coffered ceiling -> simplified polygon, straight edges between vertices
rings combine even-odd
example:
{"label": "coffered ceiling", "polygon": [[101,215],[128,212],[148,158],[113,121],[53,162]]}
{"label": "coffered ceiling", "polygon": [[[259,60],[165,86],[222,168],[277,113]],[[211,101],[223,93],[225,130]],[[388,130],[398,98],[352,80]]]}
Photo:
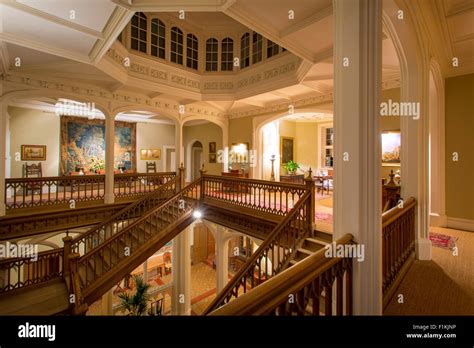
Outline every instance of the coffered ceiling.
{"label": "coffered ceiling", "polygon": [[[91,84],[113,93],[122,92],[159,100],[169,100],[188,106],[208,107],[231,117],[236,117],[269,110],[281,104],[296,103],[309,99],[323,103],[330,99],[333,87],[333,17],[332,0],[106,0],[63,0],[59,1],[33,0],[0,0],[0,71],[26,75],[48,76],[58,80],[71,80],[79,84]],[[140,66],[131,71],[115,66],[111,58],[111,50],[123,54],[128,54],[116,39],[136,11],[166,13],[177,18],[180,10],[185,10],[185,21],[196,30],[206,32],[221,32],[245,27],[254,30],[288,50],[296,59],[294,78],[277,80],[282,84],[272,84],[265,82],[267,89],[245,85],[242,92],[236,90],[226,95],[187,89],[182,90],[160,82],[161,88],[150,79],[146,79]],[[433,55],[437,57],[446,76],[474,72],[474,1],[470,0],[405,1],[412,9],[426,29]],[[385,38],[383,42],[383,80],[387,81],[399,79],[399,66],[397,56],[391,40]],[[131,60],[146,68],[148,58],[138,57]],[[241,79],[234,79],[235,85],[245,78],[252,79],[252,66]],[[202,85],[212,83],[211,78],[192,78]],[[451,64],[453,56],[458,58],[460,66],[455,68]],[[175,66],[165,68],[172,72],[180,70]],[[15,66],[15,60],[21,57],[21,66]],[[326,106],[321,108],[321,112],[331,111]],[[261,67],[261,74],[265,75],[265,68]]]}

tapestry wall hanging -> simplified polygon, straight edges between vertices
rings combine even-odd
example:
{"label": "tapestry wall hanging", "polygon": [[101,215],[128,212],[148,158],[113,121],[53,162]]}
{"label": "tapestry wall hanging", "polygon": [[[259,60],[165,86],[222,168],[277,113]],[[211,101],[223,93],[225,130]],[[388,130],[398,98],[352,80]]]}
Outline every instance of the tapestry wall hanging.
{"label": "tapestry wall hanging", "polygon": [[[90,120],[86,118],[77,117],[61,116],[61,175],[68,175],[72,172],[97,172],[105,167],[105,120]],[[116,121],[115,124],[114,169],[125,167],[126,170],[136,170],[136,124]]]}

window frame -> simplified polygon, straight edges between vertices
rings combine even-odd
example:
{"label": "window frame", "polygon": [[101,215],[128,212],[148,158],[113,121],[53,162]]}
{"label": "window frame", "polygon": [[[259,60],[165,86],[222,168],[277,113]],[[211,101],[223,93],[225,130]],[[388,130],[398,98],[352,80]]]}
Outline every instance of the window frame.
{"label": "window frame", "polygon": [[[206,40],[205,45],[205,71],[208,72],[214,72],[218,71],[219,67],[219,42],[216,38],[212,37],[211,37]],[[210,51],[209,48],[213,48]]]}
{"label": "window frame", "polygon": [[[182,30],[178,26],[173,26],[170,30],[170,62],[183,66],[184,66],[184,35]],[[173,50],[173,44],[176,47]],[[173,36],[176,36],[174,41]]]}

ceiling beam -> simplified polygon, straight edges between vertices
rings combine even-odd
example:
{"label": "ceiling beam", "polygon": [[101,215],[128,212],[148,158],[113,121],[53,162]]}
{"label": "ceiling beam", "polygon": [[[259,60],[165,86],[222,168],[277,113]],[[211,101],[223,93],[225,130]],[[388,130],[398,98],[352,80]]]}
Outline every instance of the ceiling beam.
{"label": "ceiling beam", "polygon": [[91,60],[95,65],[105,55],[107,51],[111,46],[133,16],[134,12],[121,7],[116,7],[106,24],[103,33],[104,40],[98,40],[94,45],[89,54]]}
{"label": "ceiling beam", "polygon": [[87,27],[65,19],[56,16],[39,10],[34,8],[15,1],[0,0],[0,3],[15,9],[31,15],[67,28],[81,33],[87,35],[96,39],[103,40],[104,38],[102,33]]}
{"label": "ceiling beam", "polygon": [[285,93],[278,91],[273,91],[269,93],[279,98],[284,99],[288,101],[290,101],[292,100],[291,96]]}
{"label": "ceiling beam", "polygon": [[332,15],[333,11],[332,5],[330,5],[303,19],[298,21],[292,25],[282,30],[281,30],[279,34],[281,38],[284,38],[299,31],[303,30],[309,26],[320,21],[328,16]]}
{"label": "ceiling beam", "polygon": [[236,0],[229,0],[225,1],[217,0],[201,0],[198,2],[195,0],[162,0],[158,1],[154,0],[134,0],[130,2],[125,2],[118,0],[112,0],[113,3],[123,8],[134,11],[141,12],[177,12],[181,10],[192,12],[217,12],[222,11],[233,4]]}

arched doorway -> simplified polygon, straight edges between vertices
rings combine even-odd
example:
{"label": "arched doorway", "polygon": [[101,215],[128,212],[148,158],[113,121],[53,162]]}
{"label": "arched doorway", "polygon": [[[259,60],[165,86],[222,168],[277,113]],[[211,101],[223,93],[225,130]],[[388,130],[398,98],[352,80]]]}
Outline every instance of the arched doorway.
{"label": "arched doorway", "polygon": [[195,141],[192,143],[191,150],[191,165],[192,181],[200,177],[200,170],[202,166],[203,160],[203,146],[201,142],[199,141]]}

